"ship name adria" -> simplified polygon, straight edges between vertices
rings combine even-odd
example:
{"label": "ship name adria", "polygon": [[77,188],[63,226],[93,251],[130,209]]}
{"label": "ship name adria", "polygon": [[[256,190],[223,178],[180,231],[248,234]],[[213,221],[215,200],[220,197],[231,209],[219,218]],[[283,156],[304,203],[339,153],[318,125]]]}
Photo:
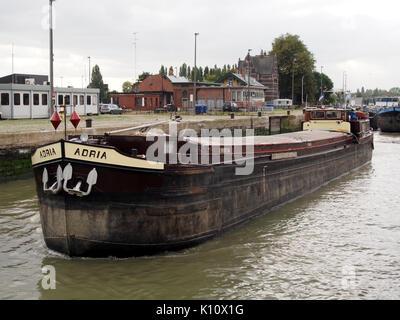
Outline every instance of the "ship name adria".
{"label": "ship name adria", "polygon": [[47,148],[45,149],[40,151],[40,157],[41,159],[50,157],[58,155],[57,154],[57,153],[55,149],[56,148]]}
{"label": "ship name adria", "polygon": [[107,158],[107,153],[105,152],[93,150],[77,148],[74,153],[74,156],[78,156],[82,157],[93,158],[103,160],[103,159],[106,160]]}

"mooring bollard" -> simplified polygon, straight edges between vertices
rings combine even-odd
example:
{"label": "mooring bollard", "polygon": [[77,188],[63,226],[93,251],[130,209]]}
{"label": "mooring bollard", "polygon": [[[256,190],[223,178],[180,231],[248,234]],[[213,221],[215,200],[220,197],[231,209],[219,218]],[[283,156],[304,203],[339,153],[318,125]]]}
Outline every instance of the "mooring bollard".
{"label": "mooring bollard", "polygon": [[92,126],[92,119],[88,118],[90,119],[86,119],[86,128],[91,128]]}
{"label": "mooring bollard", "polygon": [[261,117],[262,116],[262,112],[260,110],[258,113],[258,117]]}
{"label": "mooring bollard", "polygon": [[234,119],[235,115],[234,113],[231,113],[230,117],[231,115],[231,119]]}

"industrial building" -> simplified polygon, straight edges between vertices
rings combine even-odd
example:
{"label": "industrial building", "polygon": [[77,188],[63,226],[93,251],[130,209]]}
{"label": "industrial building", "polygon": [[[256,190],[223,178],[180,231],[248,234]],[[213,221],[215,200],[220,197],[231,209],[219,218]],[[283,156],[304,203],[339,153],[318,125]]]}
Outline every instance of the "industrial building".
{"label": "industrial building", "polygon": [[[51,116],[50,97],[50,87],[47,76],[23,74],[13,74],[8,76],[0,78],[0,114],[2,119],[22,119],[47,118]],[[55,105],[60,106],[64,104],[67,106],[67,114],[71,114],[74,109],[79,115],[98,114],[99,96],[101,90],[88,88],[79,89],[70,87],[66,88],[59,88],[54,88],[55,98]]]}

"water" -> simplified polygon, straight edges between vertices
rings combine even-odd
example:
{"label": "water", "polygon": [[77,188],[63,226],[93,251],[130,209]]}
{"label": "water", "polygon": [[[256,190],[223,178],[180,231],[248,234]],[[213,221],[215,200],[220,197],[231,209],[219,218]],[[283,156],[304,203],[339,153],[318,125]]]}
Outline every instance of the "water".
{"label": "water", "polygon": [[[0,184],[0,299],[400,299],[400,205],[398,185],[400,178],[400,135],[376,133],[375,138],[375,150],[372,162],[359,170],[337,180],[307,196],[253,221],[237,230],[231,232],[197,247],[183,251],[150,257],[123,259],[72,259],[48,250],[42,238],[37,201],[33,178],[28,178]],[[56,290],[43,290],[41,268],[47,265],[55,266],[56,273]]]}

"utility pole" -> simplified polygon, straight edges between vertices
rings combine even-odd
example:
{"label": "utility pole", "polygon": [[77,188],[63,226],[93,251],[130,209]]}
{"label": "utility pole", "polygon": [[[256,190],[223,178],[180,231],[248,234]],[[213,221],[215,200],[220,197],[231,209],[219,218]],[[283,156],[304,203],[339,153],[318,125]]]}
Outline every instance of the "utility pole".
{"label": "utility pole", "polygon": [[53,9],[53,2],[56,0],[49,0],[49,4],[50,8],[49,13],[49,25],[50,55],[50,111],[52,114],[55,110],[55,103],[54,84],[54,64],[53,43],[53,12],[52,7]]}
{"label": "utility pole", "polygon": [[296,58],[293,59],[292,70],[292,105],[294,105],[294,67],[296,60]]}
{"label": "utility pole", "polygon": [[197,37],[199,34],[200,33],[195,33],[195,47],[194,64],[194,84],[193,101],[193,107],[195,110],[195,107],[197,99],[197,62]]}
{"label": "utility pole", "polygon": [[134,76],[133,83],[135,83],[137,79],[137,64],[136,66],[137,58],[137,40],[138,40],[136,36],[138,32],[133,32],[134,38],[134,43],[133,41],[134,49]]}
{"label": "utility pole", "polygon": [[89,81],[88,87],[90,86],[91,80],[91,58],[92,57],[88,56],[89,68],[89,74],[88,83]]}
{"label": "utility pole", "polygon": [[346,100],[345,91],[346,90],[345,81],[346,71],[344,71],[343,74],[343,108],[346,104]]}
{"label": "utility pole", "polygon": [[[321,87],[321,99],[322,97],[323,92],[322,79],[322,74],[323,66],[321,66],[321,72],[320,77],[321,85],[320,83]],[[321,106],[323,104],[323,100],[321,100]]]}
{"label": "utility pole", "polygon": [[14,83],[14,79],[13,79],[14,77],[14,43],[12,43],[12,72],[11,74],[13,75],[12,78],[12,83]]}

